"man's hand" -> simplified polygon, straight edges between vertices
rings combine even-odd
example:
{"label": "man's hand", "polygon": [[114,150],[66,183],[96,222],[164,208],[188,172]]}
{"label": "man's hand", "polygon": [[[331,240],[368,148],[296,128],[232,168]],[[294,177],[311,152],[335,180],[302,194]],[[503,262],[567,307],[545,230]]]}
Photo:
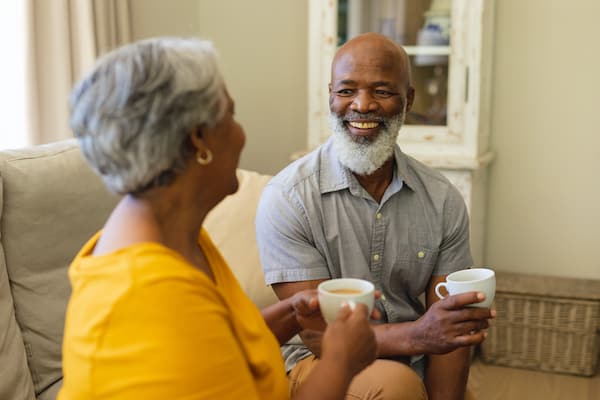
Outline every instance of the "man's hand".
{"label": "man's hand", "polygon": [[303,290],[296,293],[291,297],[291,303],[295,313],[296,319],[299,325],[304,329],[321,332],[325,330],[326,324],[321,314],[318,302],[318,293],[316,289],[310,289],[306,290]]}
{"label": "man's hand", "polygon": [[444,354],[464,346],[476,345],[482,342],[488,334],[484,331],[489,325],[488,320],[495,317],[495,311],[488,308],[466,307],[468,305],[480,302],[486,298],[482,292],[469,292],[447,297],[434,303],[418,321],[417,347],[422,349],[423,353],[432,354]]}

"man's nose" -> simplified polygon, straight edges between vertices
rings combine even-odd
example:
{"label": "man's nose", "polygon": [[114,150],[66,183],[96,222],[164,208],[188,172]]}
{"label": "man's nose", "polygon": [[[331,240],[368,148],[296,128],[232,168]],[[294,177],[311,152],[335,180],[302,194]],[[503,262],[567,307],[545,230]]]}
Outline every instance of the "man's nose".
{"label": "man's nose", "polygon": [[377,111],[378,105],[373,97],[369,93],[363,92],[358,92],[354,98],[351,105],[351,110],[361,113],[366,113],[372,111]]}

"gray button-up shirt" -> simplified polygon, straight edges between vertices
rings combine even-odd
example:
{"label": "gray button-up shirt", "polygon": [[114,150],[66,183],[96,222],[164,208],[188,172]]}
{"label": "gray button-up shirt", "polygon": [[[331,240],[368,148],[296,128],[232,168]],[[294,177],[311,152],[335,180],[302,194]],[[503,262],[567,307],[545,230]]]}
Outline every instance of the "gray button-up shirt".
{"label": "gray button-up shirt", "polygon": [[464,201],[457,189],[441,174],[406,155],[396,145],[394,176],[380,203],[376,202],[359,183],[353,174],[339,163],[331,139],[316,150],[290,165],[273,178],[264,190],[258,208],[256,222],[258,246],[267,284],[342,277],[352,277],[370,280],[387,298],[378,305],[383,314],[383,322],[399,322],[417,320],[424,312],[424,307],[418,298],[425,290],[432,275],[443,275],[472,265],[469,242],[469,226],[468,215]]}

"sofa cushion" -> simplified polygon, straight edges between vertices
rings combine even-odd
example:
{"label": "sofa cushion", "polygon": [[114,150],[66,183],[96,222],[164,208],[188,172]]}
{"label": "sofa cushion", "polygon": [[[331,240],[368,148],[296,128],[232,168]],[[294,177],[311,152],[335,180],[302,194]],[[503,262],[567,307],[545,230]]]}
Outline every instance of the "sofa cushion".
{"label": "sofa cushion", "polygon": [[277,301],[277,298],[271,288],[265,284],[264,275],[260,261],[255,236],[255,219],[258,202],[263,189],[271,177],[242,169],[238,169],[239,188],[237,193],[226,198],[211,211],[205,220],[204,225],[215,244],[221,252],[246,293],[260,309]]}
{"label": "sofa cushion", "polygon": [[[3,187],[1,225],[1,239],[17,322],[21,330],[36,396],[61,379],[61,350],[65,310],[70,293],[67,268],[75,254],[89,237],[102,226],[118,199],[108,192],[100,178],[89,168],[83,159],[75,139],[16,151],[4,151],[0,153],[0,171]],[[2,371],[8,365],[2,362]],[[3,396],[0,392],[0,398],[15,398]]]}
{"label": "sofa cushion", "polygon": [[[27,364],[27,360],[22,337],[15,318],[13,302],[4,259],[3,249],[0,244],[0,367],[0,399],[23,400],[31,400],[35,398],[33,385]],[[2,203],[1,188],[0,190],[0,206]]]}

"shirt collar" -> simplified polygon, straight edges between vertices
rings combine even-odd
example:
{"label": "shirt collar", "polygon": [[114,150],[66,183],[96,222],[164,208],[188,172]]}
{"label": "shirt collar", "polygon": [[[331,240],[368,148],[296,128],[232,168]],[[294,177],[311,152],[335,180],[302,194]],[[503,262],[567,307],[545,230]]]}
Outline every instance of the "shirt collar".
{"label": "shirt collar", "polygon": [[396,174],[405,185],[414,191],[415,187],[413,178],[413,174],[411,174],[411,170],[408,168],[407,157],[401,150],[397,143],[395,146],[394,153],[396,170]]}
{"label": "shirt collar", "polygon": [[[347,189],[352,189],[358,182],[350,170],[342,165],[339,161],[333,146],[333,139],[331,136],[326,143],[322,146],[320,154],[320,188],[321,194]],[[405,156],[397,144],[394,149],[395,167],[394,176],[391,185],[397,185],[401,187],[405,185],[414,191],[414,187]]]}

